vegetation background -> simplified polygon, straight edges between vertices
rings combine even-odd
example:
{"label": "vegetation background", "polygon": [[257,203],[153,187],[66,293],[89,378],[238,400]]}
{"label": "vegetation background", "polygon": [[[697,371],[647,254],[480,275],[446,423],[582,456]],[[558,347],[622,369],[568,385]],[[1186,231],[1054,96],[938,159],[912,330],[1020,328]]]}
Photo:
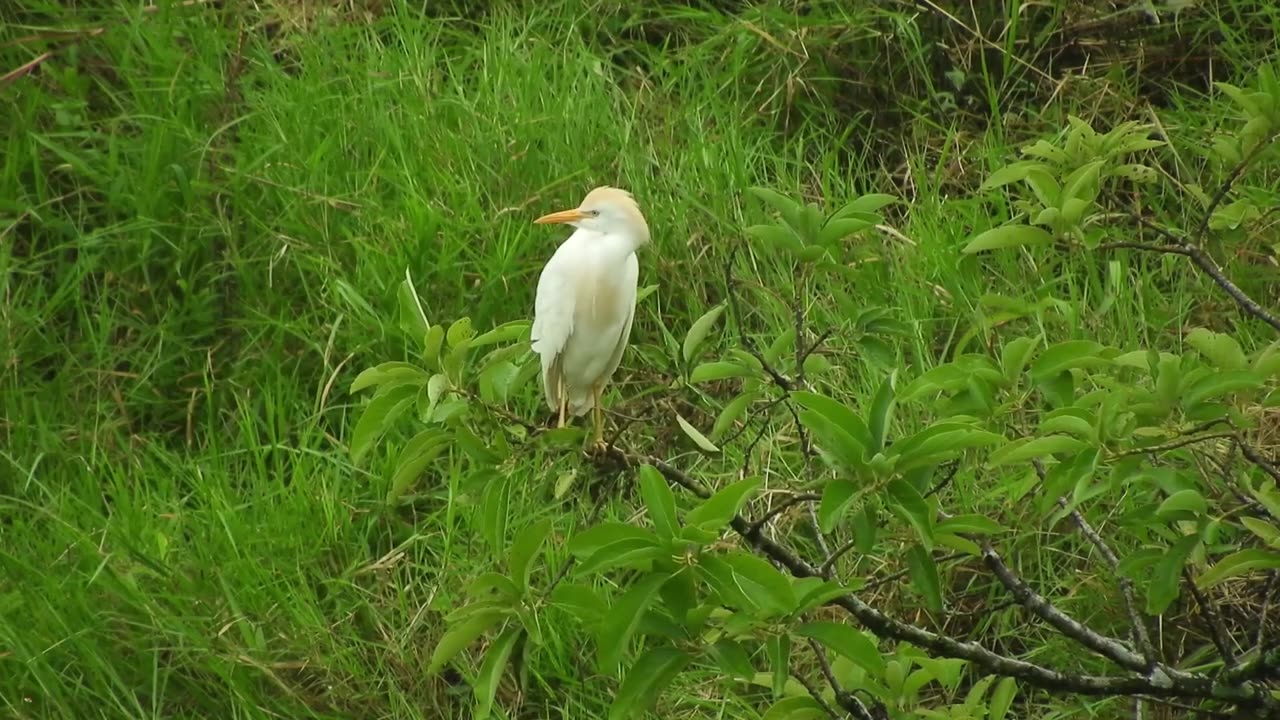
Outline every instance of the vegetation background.
{"label": "vegetation background", "polygon": [[[861,235],[830,302],[804,302],[811,326],[846,329],[867,310],[882,310],[894,333],[864,332],[855,343],[836,333],[814,356],[812,371],[854,405],[870,400],[889,367],[908,377],[989,343],[994,329],[1013,321],[1121,347],[1175,348],[1193,325],[1230,332],[1250,350],[1271,338],[1180,259],[1081,252],[962,256],[966,241],[1014,212],[979,186],[1029,141],[1060,135],[1072,114],[1102,130],[1128,120],[1154,124],[1188,155],[1166,184],[1132,201],[1188,227],[1197,213],[1174,188],[1196,172],[1198,149],[1236,112],[1211,83],[1243,84],[1276,50],[1280,5],[1244,0],[1189,2],[797,2],[416,2],[389,0],[122,3],[21,1],[0,16],[0,402],[0,709],[9,717],[318,717],[471,718],[473,661],[431,675],[424,671],[467,582],[497,562],[479,509],[483,481],[446,457],[417,486],[411,504],[385,507],[393,446],[353,462],[351,432],[364,399],[347,390],[362,368],[418,352],[398,331],[399,287],[408,272],[431,322],[469,316],[478,329],[530,317],[537,274],[562,235],[530,224],[537,215],[574,204],[592,186],[614,183],[636,193],[656,239],[640,260],[645,298],[611,400],[624,445],[664,458],[696,452],[674,415],[709,430],[719,407],[684,388],[680,345],[691,322],[727,297],[726,276],[780,302],[751,305],[765,343],[792,322],[785,303],[805,291],[787,263],[747,249],[743,229],[768,215],[745,191],[756,185],[835,206],[866,192],[895,194],[881,231]],[[551,520],[550,554],[593,519],[636,520],[642,505],[627,480],[602,494],[592,464],[563,448],[533,445],[503,467],[514,478],[504,526]],[[589,634],[567,621],[545,626],[542,649],[497,688],[497,707],[522,717],[604,718],[618,682],[583,664]],[[1069,551],[1047,540],[1026,550],[1021,567],[1086,619],[1117,612],[1100,591],[1110,580],[1080,574]],[[726,689],[714,668],[691,668],[659,702],[657,717],[758,718],[767,703]],[[1266,213],[1216,255],[1236,281],[1264,305],[1280,304],[1274,216]],[[966,619],[957,621],[1011,652],[1069,663],[1073,649],[1028,635],[1025,618],[1003,611]],[[727,467],[750,461],[777,485],[796,480],[805,467],[788,454],[795,430],[780,423],[759,443],[724,446]],[[1018,717],[1122,717],[1127,701],[1022,694]],[[512,393],[511,412],[535,426],[547,419],[535,381]],[[878,605],[910,617],[922,603],[905,583],[880,586]],[[1246,177],[1261,203],[1275,196],[1276,168],[1261,165]],[[955,486],[955,507],[992,499],[976,475]],[[988,582],[957,565],[953,582]],[[1258,599],[1244,599],[1239,616],[1256,618]]]}

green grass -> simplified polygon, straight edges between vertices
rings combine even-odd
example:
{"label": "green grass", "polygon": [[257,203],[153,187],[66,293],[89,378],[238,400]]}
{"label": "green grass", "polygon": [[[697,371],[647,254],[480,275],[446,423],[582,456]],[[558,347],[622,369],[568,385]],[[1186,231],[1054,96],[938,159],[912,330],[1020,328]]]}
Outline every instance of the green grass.
{"label": "green grass", "polygon": [[[1033,255],[959,259],[966,238],[1005,219],[1008,208],[971,192],[1024,139],[1056,132],[1069,111],[1107,123],[1144,116],[1134,94],[1142,79],[1118,70],[1102,91],[1070,88],[1052,101],[1011,106],[1033,81],[1019,64],[970,71],[971,113],[939,111],[930,93],[930,40],[903,10],[823,7],[801,22],[773,5],[734,16],[673,5],[638,16],[566,2],[493,8],[468,20],[427,17],[393,3],[379,19],[337,17],[308,26],[283,2],[277,16],[180,7],[123,21],[115,9],[4,17],[3,42],[51,28],[102,28],[3,89],[0,177],[0,709],[11,717],[469,717],[470,691],[460,677],[425,675],[429,655],[468,579],[497,562],[475,508],[487,479],[446,461],[423,478],[410,509],[390,513],[382,506],[393,449],[354,465],[346,448],[360,399],[346,389],[363,367],[412,352],[396,331],[396,286],[408,269],[433,322],[469,315],[479,327],[530,317],[537,274],[563,234],[530,223],[602,183],[633,190],[647,214],[656,242],[641,258],[641,284],[659,288],[643,306],[610,403],[620,414],[641,417],[624,442],[660,454],[691,453],[674,428],[673,408],[708,426],[718,405],[667,387],[680,372],[675,349],[692,319],[725,297],[723,266],[732,248],[744,245],[733,271],[750,294],[746,321],[767,345],[790,317],[767,297],[790,298],[795,277],[778,261],[745,249],[742,228],[765,216],[743,191],[758,184],[834,204],[872,190],[903,195],[889,222],[906,240],[867,235],[857,268],[834,287],[811,286],[815,299],[843,292],[845,303],[813,303],[811,326],[839,325],[860,308],[888,307],[909,331],[876,354],[836,337],[825,351],[827,388],[862,404],[892,365],[911,376],[952,353],[973,321],[1000,318],[991,294],[1023,306],[1052,297],[1065,303],[1029,311],[1030,325],[1126,346],[1169,345],[1189,323],[1227,324],[1233,313],[1178,259]],[[567,620],[547,628],[546,645],[524,668],[521,717],[602,717],[616,685],[584,660],[590,636]],[[594,511],[592,467],[572,454],[537,445],[516,464],[506,537],[540,517],[552,517],[557,539],[582,527]],[[756,717],[758,712],[698,669],[664,701],[662,717]],[[1200,92],[1168,81],[1161,121],[1180,141],[1196,146],[1227,111]],[[870,54],[891,45],[915,85],[850,75],[842,51]],[[1216,51],[1238,66],[1275,47],[1236,23]],[[791,482],[803,467],[764,441],[753,461],[771,487]],[[1022,570],[1052,588],[1067,551],[1046,541]],[[985,617],[986,635],[1031,647],[1015,615]],[[641,511],[624,477],[601,513],[630,520]],[[25,41],[0,47],[4,72],[34,58],[50,41]],[[1177,224],[1191,222],[1180,198],[1160,194],[1144,200]],[[995,502],[977,477],[955,487],[957,506]],[[548,414],[530,383],[511,408],[534,423]],[[1246,286],[1265,289],[1275,267],[1232,261]],[[563,500],[551,487],[570,470],[579,480]],[[1197,33],[1232,19],[1191,13]],[[889,109],[847,104],[890,97],[904,90]],[[1067,606],[1088,617],[1093,599],[1074,595]],[[1196,178],[1203,162],[1189,154],[1179,171]],[[885,597],[908,608],[916,601],[905,588]],[[991,106],[1021,124],[987,123]],[[516,707],[510,679],[499,704]],[[1041,652],[1066,656],[1062,645],[1044,642]],[[553,568],[567,554],[553,539]],[[667,32],[665,44],[637,36]],[[1248,22],[1275,21],[1260,10]]]}

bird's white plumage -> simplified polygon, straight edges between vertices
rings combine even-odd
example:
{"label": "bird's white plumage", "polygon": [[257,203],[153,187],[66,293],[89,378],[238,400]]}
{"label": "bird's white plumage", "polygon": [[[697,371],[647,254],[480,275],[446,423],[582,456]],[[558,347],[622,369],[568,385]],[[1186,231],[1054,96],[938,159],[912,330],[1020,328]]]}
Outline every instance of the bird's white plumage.
{"label": "bird's white plumage", "polygon": [[539,281],[535,306],[535,319],[531,334],[534,349],[541,357],[544,390],[549,407],[558,408],[559,379],[563,378],[570,413],[578,417],[593,408],[592,385],[606,383],[617,369],[632,325],[638,277],[638,261],[634,253],[615,239],[579,229],[557,251],[544,269]]}
{"label": "bird's white plumage", "polygon": [[562,386],[567,399],[567,411],[577,417],[595,408],[595,392],[604,387],[618,367],[628,341],[634,317],[639,268],[636,250],[649,241],[648,227],[629,193],[609,187],[593,189],[577,210],[554,214],[548,222],[569,222],[578,229],[558,248],[544,268],[538,282],[531,335],[532,348],[541,358],[543,390],[550,408],[559,409]]}

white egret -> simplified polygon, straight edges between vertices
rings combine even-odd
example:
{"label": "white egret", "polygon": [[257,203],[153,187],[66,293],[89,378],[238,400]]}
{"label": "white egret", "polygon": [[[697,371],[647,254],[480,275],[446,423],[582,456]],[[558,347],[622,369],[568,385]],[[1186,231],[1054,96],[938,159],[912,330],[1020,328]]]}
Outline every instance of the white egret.
{"label": "white egret", "polygon": [[594,409],[595,446],[603,446],[602,391],[619,365],[629,339],[636,304],[638,273],[636,251],[650,241],[649,227],[630,192],[604,185],[589,192],[577,208],[543,215],[535,223],[565,223],[577,228],[558,248],[540,274],[536,293],[535,315],[531,330],[532,350],[540,355],[544,394],[551,410],[558,412],[560,428],[566,424],[566,414],[578,417]]}

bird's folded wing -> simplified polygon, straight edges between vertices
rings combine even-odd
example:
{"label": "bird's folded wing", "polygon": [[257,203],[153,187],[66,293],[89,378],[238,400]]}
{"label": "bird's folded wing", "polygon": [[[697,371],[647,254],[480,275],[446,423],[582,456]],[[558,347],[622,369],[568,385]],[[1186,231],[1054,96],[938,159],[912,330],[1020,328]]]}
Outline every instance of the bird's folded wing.
{"label": "bird's folded wing", "polygon": [[552,360],[563,350],[573,329],[576,294],[564,268],[554,260],[545,267],[539,279],[535,301],[535,315],[531,330],[531,348],[542,357],[544,365]]}

